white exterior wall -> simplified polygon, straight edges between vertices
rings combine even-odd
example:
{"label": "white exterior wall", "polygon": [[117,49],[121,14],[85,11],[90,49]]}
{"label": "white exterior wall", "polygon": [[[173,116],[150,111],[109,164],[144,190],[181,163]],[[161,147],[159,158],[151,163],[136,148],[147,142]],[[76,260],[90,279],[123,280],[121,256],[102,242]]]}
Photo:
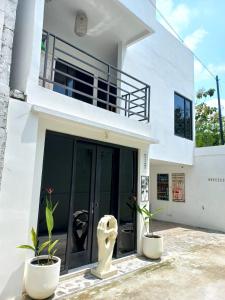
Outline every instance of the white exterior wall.
{"label": "white exterior wall", "polygon": [[[153,210],[159,207],[164,208],[157,217],[157,219],[206,228],[224,231],[225,233],[225,219],[224,215],[225,209],[225,146],[216,146],[218,147],[200,148],[195,150],[194,166],[170,165],[157,165],[151,164],[150,171],[150,196],[151,206]],[[185,203],[172,202],[172,173],[185,173]],[[169,174],[169,195],[170,201],[165,201],[157,200],[157,174]]]}
{"label": "white exterior wall", "polygon": [[162,27],[158,22],[154,24],[155,33],[141,41],[128,48],[124,54],[123,70],[130,73],[135,71],[136,76],[140,78],[151,86],[150,122],[152,135],[159,140],[159,144],[151,147],[150,156],[151,159],[190,165],[193,163],[193,153],[194,145],[193,141],[181,138],[174,135],[174,91],[190,99],[194,99],[194,85],[193,62],[193,56],[190,51],[186,48],[176,39]]}
{"label": "white exterior wall", "polygon": [[[22,0],[19,5],[18,15],[15,45],[18,50],[15,54],[14,61],[17,66],[12,75],[11,82],[11,87],[23,91],[27,96],[27,102],[22,102],[10,99],[8,122],[8,137],[6,148],[5,164],[3,173],[2,190],[0,196],[0,241],[2,249],[1,255],[0,286],[0,299],[19,299],[21,294],[24,260],[32,253],[16,249],[16,245],[28,242],[31,226],[36,227],[38,214],[39,200],[45,133],[46,129],[106,142],[137,148],[139,152],[138,187],[138,202],[141,198],[140,187],[141,175],[149,175],[149,169],[144,167],[144,158],[145,154],[149,155],[149,144],[154,143],[156,137],[161,143],[150,152],[152,158],[163,161],[179,162],[185,164],[192,164],[193,143],[183,139],[175,137],[173,131],[174,126],[173,119],[174,112],[173,105],[173,93],[176,91],[191,99],[193,95],[193,58],[189,51],[178,43],[173,37],[154,20],[155,12],[149,5],[148,0],[138,1],[120,0],[121,4],[127,7],[150,26],[156,29],[154,34],[126,49],[121,41],[119,45],[120,52],[117,58],[123,70],[151,85],[152,89],[151,100],[151,123],[146,125],[73,99],[38,86],[38,80],[40,65],[41,42],[44,8],[44,0]],[[142,225],[138,215],[138,252],[141,253],[141,241]],[[112,61],[116,61],[116,55],[111,57]],[[22,35],[17,33],[21,31]]]}
{"label": "white exterior wall", "polygon": [[[149,135],[160,141],[159,144],[151,148],[150,156],[152,159],[190,165],[193,163],[193,151],[194,145],[193,141],[181,138],[174,135],[174,92],[177,92],[186,97],[192,100],[194,96],[193,57],[191,52],[161,26],[154,18],[155,12],[153,8],[147,0],[138,2],[122,0],[120,4],[127,7],[140,18],[146,22],[149,20],[148,25],[155,29],[155,33],[127,48],[120,43],[119,48],[118,62],[121,66],[122,70],[137,77],[151,86],[151,98]],[[13,87],[20,89],[28,95],[27,101],[33,103],[36,98],[36,105],[50,105],[44,103],[43,99],[38,99],[37,89],[40,63],[41,46],[40,48],[43,20],[44,3],[43,0],[37,1],[31,5],[29,0],[24,0],[18,10],[28,16],[30,10],[32,17],[27,18],[30,24],[26,24],[27,28],[34,28],[33,32],[26,35],[21,36],[20,44],[27,46],[24,52],[22,48],[17,55],[16,61],[25,62],[16,69],[15,76],[12,80]],[[66,112],[66,101],[69,102],[68,97],[60,108],[60,112]],[[25,61],[22,55],[28,52],[30,53]],[[18,23],[19,28],[24,26],[22,21]],[[47,21],[46,26],[50,27],[51,23]],[[116,57],[111,56],[111,60],[115,61]],[[90,53],[93,50],[90,45]],[[53,100],[51,106],[55,106]]]}
{"label": "white exterior wall", "polygon": [[138,16],[140,19],[151,27],[155,22],[156,11],[154,6],[156,5],[156,0],[151,0],[151,1],[153,4],[153,5],[150,3],[150,0],[143,0],[139,1],[135,0],[115,0],[118,1],[123,5],[128,8],[131,12]]}
{"label": "white exterior wall", "polygon": [[[35,229],[37,225],[42,169],[43,157],[46,129],[51,130],[87,138],[98,141],[118,144],[131,147],[138,149],[138,202],[141,198],[140,185],[140,179],[142,175],[148,176],[149,172],[149,168],[145,168],[144,159],[145,154],[148,154],[149,142],[137,139],[137,136],[129,136],[122,130],[117,130],[111,131],[104,127],[95,127],[93,123],[85,124],[66,117],[65,115],[55,115],[47,110],[44,112],[32,111],[32,105],[14,99],[10,99],[8,121],[8,137],[6,147],[5,163],[3,175],[2,188],[0,196],[0,239],[1,251],[0,262],[1,266],[0,273],[0,299],[20,299],[23,285],[24,260],[33,254],[29,251],[24,251],[15,247],[20,244],[30,243],[30,230],[33,225]],[[137,239],[137,244],[138,252],[141,253],[141,234],[143,225],[138,215],[137,227],[139,233]]]}

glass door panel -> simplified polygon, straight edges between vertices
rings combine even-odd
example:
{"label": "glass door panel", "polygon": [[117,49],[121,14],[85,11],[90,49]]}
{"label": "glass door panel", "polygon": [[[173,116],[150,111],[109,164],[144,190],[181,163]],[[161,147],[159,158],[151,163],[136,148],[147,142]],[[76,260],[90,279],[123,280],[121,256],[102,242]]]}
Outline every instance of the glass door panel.
{"label": "glass door panel", "polygon": [[76,147],[75,170],[75,178],[73,183],[74,189],[71,206],[71,217],[70,240],[70,268],[76,267],[90,263],[91,250],[92,230],[92,219],[93,211],[94,191],[95,171],[96,157],[96,147],[91,144],[89,144],[78,142]]}
{"label": "glass door panel", "polygon": [[[114,207],[117,199],[116,178],[115,166],[116,164],[115,155],[116,151],[114,148],[108,147],[98,146],[97,149],[96,175],[95,194],[94,217],[93,230],[92,262],[97,261],[97,235],[96,237],[97,230],[97,226],[100,219],[105,215],[111,214],[115,215],[115,209]],[[118,180],[118,173],[117,178]]]}
{"label": "glass door panel", "polygon": [[136,248],[136,210],[134,206],[132,201],[136,198],[137,182],[137,152],[132,150],[126,149],[120,149],[119,186],[119,199],[118,222],[118,230],[117,251],[117,256],[122,256],[130,252],[134,252]]}
{"label": "glass door panel", "polygon": [[67,240],[70,194],[72,170],[73,148],[73,139],[63,135],[52,133],[47,133],[46,135],[43,166],[41,194],[40,199],[38,226],[38,232],[40,243],[46,240],[48,236],[45,218],[46,194],[47,196],[46,189],[50,187],[54,189],[52,196],[53,203],[58,203],[57,209],[55,211],[54,216],[55,224],[53,234],[53,239],[59,239],[60,241],[57,246],[57,251],[56,255],[60,257],[62,261],[61,269],[64,270],[65,268]]}

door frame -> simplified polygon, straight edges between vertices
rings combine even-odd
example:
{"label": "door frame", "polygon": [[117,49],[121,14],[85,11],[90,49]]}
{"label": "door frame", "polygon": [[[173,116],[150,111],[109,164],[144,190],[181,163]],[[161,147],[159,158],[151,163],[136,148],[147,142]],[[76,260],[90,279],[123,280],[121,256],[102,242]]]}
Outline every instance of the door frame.
{"label": "door frame", "polygon": [[[70,183],[71,187],[70,203],[69,208],[67,234],[67,243],[65,257],[65,269],[61,271],[61,275],[68,273],[69,269],[69,264],[71,245],[71,241],[70,236],[72,232],[72,225],[71,227],[72,219],[72,214],[70,213],[73,207],[73,203],[74,197],[75,186],[72,181],[75,179],[76,173],[76,159],[77,143],[80,142],[90,144],[94,147],[96,147],[96,153],[97,151],[97,147],[101,146],[106,147],[117,149],[118,156],[118,182],[117,195],[118,199],[116,207],[117,220],[119,220],[120,214],[119,210],[120,206],[120,196],[119,198],[120,192],[120,149],[124,149],[133,151],[136,157],[135,161],[136,163],[134,185],[135,189],[134,193],[138,194],[137,193],[138,179],[138,149],[117,144],[109,143],[87,138],[77,136],[70,134],[47,129],[45,133],[45,138],[48,133],[57,135],[68,136],[69,138],[73,138],[73,161],[71,181]],[[119,254],[117,241],[114,249],[114,253],[116,258],[123,257],[132,254],[136,252],[135,250],[130,252],[123,254]],[[135,215],[135,226],[134,231],[135,249],[137,248],[137,215]],[[91,211],[94,209],[93,205],[95,205],[95,201],[90,201],[90,207]],[[94,188],[94,192],[91,197],[91,198],[95,200],[96,192]],[[95,168],[93,168],[92,172],[96,171],[97,158],[95,161]],[[91,214],[91,221],[93,225],[93,214]],[[93,191],[93,187],[91,187],[92,193]],[[89,233],[89,240],[91,236]],[[92,260],[92,254],[91,257]]]}

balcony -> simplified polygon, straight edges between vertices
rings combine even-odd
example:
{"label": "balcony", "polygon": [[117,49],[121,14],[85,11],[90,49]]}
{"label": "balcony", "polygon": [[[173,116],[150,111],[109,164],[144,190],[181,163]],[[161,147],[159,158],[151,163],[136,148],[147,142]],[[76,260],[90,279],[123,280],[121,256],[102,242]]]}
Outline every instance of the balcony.
{"label": "balcony", "polygon": [[39,84],[46,88],[65,95],[74,98],[74,101],[82,101],[87,103],[112,112],[117,113],[125,117],[148,123],[150,120],[150,86],[138,79],[126,73],[111,65],[53,34],[43,30],[42,45],[41,64],[39,80]]}

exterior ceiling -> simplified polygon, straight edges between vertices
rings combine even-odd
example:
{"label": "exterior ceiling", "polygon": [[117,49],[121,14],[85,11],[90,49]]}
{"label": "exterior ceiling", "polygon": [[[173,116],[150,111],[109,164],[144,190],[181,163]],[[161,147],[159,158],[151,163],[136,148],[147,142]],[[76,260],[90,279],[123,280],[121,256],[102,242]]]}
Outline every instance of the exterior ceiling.
{"label": "exterior ceiling", "polygon": [[70,34],[73,34],[75,18],[77,11],[82,10],[85,12],[88,18],[88,31],[84,39],[91,38],[97,39],[100,41],[111,44],[120,41],[128,45],[152,33],[150,28],[117,0],[47,0],[45,8],[45,23],[48,23],[50,19],[60,24],[61,27]]}

